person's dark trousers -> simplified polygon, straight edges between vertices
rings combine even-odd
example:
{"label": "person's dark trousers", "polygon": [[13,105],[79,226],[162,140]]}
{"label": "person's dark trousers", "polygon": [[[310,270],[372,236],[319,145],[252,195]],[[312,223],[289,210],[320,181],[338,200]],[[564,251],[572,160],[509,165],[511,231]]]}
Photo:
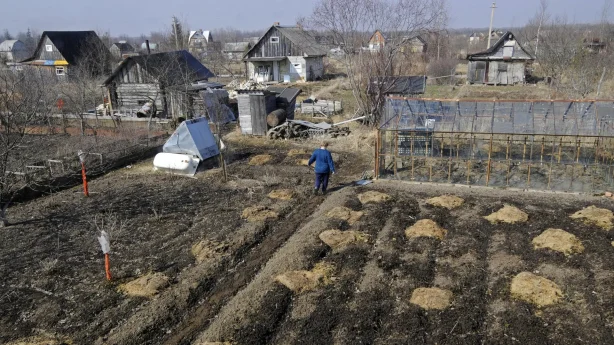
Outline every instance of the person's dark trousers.
{"label": "person's dark trousers", "polygon": [[315,185],[315,189],[318,190],[322,187],[322,192],[326,192],[328,185],[329,177],[329,173],[316,173]]}

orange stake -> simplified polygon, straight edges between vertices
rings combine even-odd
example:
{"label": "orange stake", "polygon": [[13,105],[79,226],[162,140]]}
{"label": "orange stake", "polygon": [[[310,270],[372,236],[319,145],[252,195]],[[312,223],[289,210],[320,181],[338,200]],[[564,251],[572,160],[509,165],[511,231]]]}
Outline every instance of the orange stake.
{"label": "orange stake", "polygon": [[105,267],[106,279],[109,281],[111,281],[112,277],[111,276],[110,267],[109,254],[107,253],[103,255],[105,255]]}
{"label": "orange stake", "polygon": [[84,162],[81,162],[82,168],[82,175],[84,191],[84,194],[87,198],[89,195],[87,181],[86,170]]}

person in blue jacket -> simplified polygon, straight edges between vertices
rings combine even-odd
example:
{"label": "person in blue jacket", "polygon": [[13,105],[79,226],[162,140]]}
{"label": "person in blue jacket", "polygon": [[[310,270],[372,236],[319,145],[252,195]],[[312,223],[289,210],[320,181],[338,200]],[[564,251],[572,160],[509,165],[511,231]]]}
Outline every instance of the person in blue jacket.
{"label": "person in blue jacket", "polygon": [[310,168],[315,161],[315,185],[314,194],[317,194],[321,186],[322,188],[322,193],[325,194],[328,186],[329,177],[331,173],[335,175],[335,168],[331,153],[327,150],[328,144],[327,142],[323,142],[320,148],[315,150],[312,155],[308,162]]}

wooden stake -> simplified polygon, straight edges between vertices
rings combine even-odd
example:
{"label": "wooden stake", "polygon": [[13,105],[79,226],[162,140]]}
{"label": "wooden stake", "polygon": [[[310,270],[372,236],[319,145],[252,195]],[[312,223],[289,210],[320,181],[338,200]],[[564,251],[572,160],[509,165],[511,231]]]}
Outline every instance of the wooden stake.
{"label": "wooden stake", "polygon": [[82,175],[83,185],[84,195],[87,197],[89,197],[88,185],[87,181],[86,170],[84,162],[81,162],[82,170]]}
{"label": "wooden stake", "polygon": [[105,255],[105,267],[106,279],[109,281],[111,281],[112,278],[110,270],[110,265],[109,254],[107,253],[103,255]]}

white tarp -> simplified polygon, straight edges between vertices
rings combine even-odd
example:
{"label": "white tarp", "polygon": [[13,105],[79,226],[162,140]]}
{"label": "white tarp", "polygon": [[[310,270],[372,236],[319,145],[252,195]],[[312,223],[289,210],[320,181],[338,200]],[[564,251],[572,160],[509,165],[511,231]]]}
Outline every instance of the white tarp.
{"label": "white tarp", "polygon": [[183,121],[163,146],[163,152],[167,153],[186,154],[192,155],[204,160],[219,154],[219,152],[216,140],[210,129],[206,117]]}

